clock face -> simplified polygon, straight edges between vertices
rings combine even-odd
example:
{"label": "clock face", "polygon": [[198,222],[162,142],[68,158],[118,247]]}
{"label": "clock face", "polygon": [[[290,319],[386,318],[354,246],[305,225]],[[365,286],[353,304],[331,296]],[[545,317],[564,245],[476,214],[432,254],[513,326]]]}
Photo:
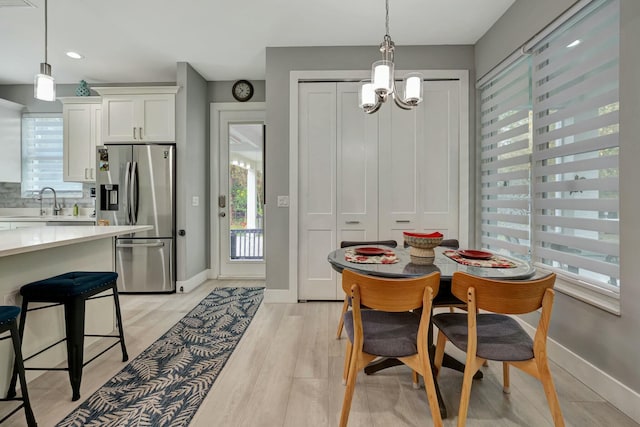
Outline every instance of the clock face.
{"label": "clock face", "polygon": [[252,97],[253,93],[253,88],[252,84],[248,81],[244,80],[239,80],[234,84],[232,89],[232,93],[235,99],[241,102],[248,101]]}

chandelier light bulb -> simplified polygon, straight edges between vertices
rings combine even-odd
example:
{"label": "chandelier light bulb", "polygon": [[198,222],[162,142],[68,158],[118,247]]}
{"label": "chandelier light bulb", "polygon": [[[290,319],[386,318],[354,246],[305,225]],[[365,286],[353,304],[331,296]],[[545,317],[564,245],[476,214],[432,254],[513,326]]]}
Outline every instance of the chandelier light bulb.
{"label": "chandelier light bulb", "polygon": [[422,101],[422,77],[417,73],[410,73],[405,77],[405,81],[404,86],[405,87],[404,98],[405,102],[409,103],[416,104]]}
{"label": "chandelier light bulb", "polygon": [[376,102],[376,94],[373,85],[370,80],[365,80],[361,82],[359,94],[359,106],[362,108],[370,108],[374,106]]}
{"label": "chandelier light bulb", "polygon": [[372,75],[373,87],[376,93],[383,95],[390,93],[392,91],[393,83],[393,68],[394,70],[393,62],[385,60],[381,60],[375,62],[372,66]]}

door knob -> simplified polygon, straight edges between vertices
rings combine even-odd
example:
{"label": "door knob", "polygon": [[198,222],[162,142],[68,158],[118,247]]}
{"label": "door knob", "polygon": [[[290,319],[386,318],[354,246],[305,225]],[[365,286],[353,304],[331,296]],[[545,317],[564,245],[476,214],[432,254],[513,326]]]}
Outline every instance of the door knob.
{"label": "door knob", "polygon": [[224,212],[220,212],[219,215],[221,217],[225,217],[226,215],[226,213]]}

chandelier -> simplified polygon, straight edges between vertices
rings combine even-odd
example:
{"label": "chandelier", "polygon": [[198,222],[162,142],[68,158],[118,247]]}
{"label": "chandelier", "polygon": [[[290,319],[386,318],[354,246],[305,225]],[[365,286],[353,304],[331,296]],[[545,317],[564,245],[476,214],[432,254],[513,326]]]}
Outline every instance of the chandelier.
{"label": "chandelier", "polygon": [[405,110],[409,110],[417,106],[422,100],[422,74],[414,72],[406,74],[403,80],[404,96],[400,98],[395,84],[394,65],[394,55],[395,45],[389,34],[389,0],[385,0],[386,6],[386,15],[385,24],[386,32],[383,41],[380,45],[380,51],[382,54],[382,59],[373,63],[371,80],[364,80],[359,91],[359,105],[366,113],[371,114],[379,110],[383,103],[387,101],[389,97],[393,98],[396,105]]}
{"label": "chandelier", "polygon": [[47,62],[47,0],[45,0],[44,7],[44,22],[45,44],[44,42],[45,51],[44,62],[40,64],[40,73],[35,76],[34,87],[34,98],[46,101],[55,101],[56,94],[55,81],[51,74],[51,66]]}

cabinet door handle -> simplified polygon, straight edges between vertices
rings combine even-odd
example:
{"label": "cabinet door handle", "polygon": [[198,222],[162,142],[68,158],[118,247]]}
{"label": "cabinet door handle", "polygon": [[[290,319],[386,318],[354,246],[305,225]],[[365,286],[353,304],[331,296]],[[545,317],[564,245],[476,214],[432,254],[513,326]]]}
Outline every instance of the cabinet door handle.
{"label": "cabinet door handle", "polygon": [[358,224],[361,222],[356,220],[351,220],[349,221],[345,221],[346,224]]}
{"label": "cabinet door handle", "polygon": [[409,223],[412,221],[408,220],[397,220],[394,222],[399,223]]}
{"label": "cabinet door handle", "polygon": [[139,139],[141,140],[143,139],[142,132],[142,127],[137,128],[139,129]]}
{"label": "cabinet door handle", "polygon": [[136,137],[136,129],[134,126],[133,131],[133,138],[135,141]]}
{"label": "cabinet door handle", "polygon": [[84,168],[84,178],[87,179],[88,179],[88,168]]}
{"label": "cabinet door handle", "polygon": [[89,168],[90,174],[90,179],[95,179],[94,170],[94,168]]}

